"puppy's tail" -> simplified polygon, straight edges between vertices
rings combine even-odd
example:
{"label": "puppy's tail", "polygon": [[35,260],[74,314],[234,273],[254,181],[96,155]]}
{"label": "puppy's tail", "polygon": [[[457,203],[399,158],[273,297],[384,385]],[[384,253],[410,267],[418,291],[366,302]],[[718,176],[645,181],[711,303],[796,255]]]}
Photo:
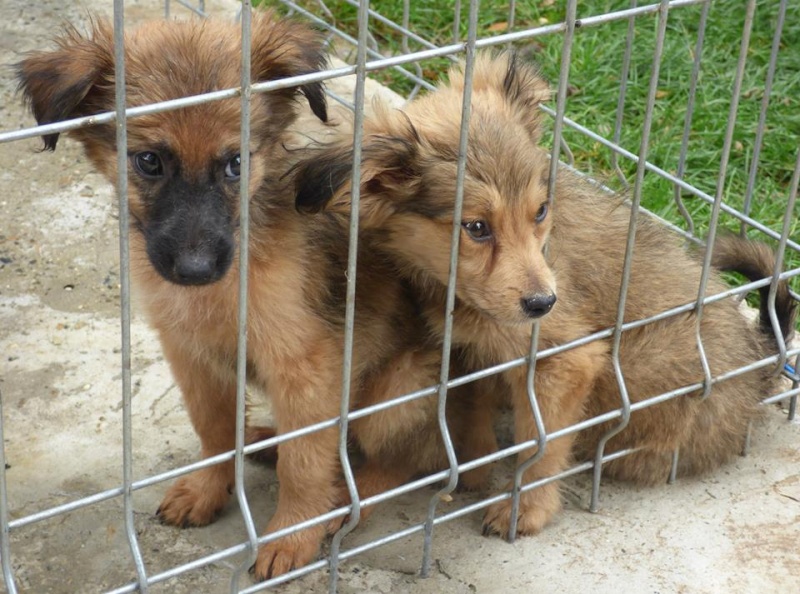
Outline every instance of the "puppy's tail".
{"label": "puppy's tail", "polygon": [[[757,281],[772,275],[775,265],[775,255],[772,249],[764,243],[748,240],[732,234],[724,234],[716,237],[712,257],[712,265],[722,271],[730,271],[740,273],[751,281]],[[780,328],[786,341],[792,337],[797,310],[797,306],[786,281],[780,281],[777,286],[775,308]],[[769,313],[768,300],[770,285],[759,288],[760,298],[760,310],[759,323],[765,333],[772,335],[773,331]]]}

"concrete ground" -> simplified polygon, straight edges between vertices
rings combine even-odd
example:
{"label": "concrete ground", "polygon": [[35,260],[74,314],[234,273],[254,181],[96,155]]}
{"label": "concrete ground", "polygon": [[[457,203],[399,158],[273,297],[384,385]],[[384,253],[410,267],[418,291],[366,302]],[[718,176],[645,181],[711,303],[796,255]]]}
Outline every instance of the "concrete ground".
{"label": "concrete ground", "polygon": [[[785,412],[771,406],[765,423],[755,429],[751,454],[709,477],[648,490],[604,483],[600,513],[588,514],[589,476],[581,475],[566,481],[567,510],[539,536],[510,543],[481,536],[479,513],[437,527],[433,538],[434,571],[428,580],[417,579],[422,541],[420,534],[359,556],[341,566],[340,591],[385,593],[640,592],[744,593],[797,591],[800,574],[800,422],[787,423]],[[119,355],[117,223],[113,194],[107,183],[91,170],[76,143],[62,140],[56,153],[39,154],[37,139],[0,145],[0,372],[10,514],[14,519],[121,485],[122,469]],[[20,590],[32,593],[103,592],[130,582],[134,576],[123,526],[120,498],[11,530],[11,561]],[[132,323],[134,390],[134,476],[138,479],[196,460],[198,445],[156,340],[140,316]],[[2,0],[0,12],[0,132],[33,124],[22,107],[8,66],[26,51],[47,46],[47,39],[62,21],[82,21],[89,10],[109,11],[109,1]],[[234,504],[209,528],[181,530],[160,525],[153,516],[167,485],[161,484],[135,492],[136,527],[149,573],[156,573],[244,541],[244,525]],[[421,522],[433,489],[425,489],[388,503],[344,542],[346,549]],[[233,559],[206,566],[152,588],[154,592],[186,593],[227,592],[231,572],[239,560]],[[247,470],[247,488],[258,526],[264,526],[275,504],[276,483],[274,470],[250,463]],[[161,3],[153,0],[126,2],[128,23],[161,16]],[[328,575],[319,572],[280,588],[288,593],[325,591]],[[438,508],[445,512],[478,499],[460,494]],[[208,2],[216,12],[234,14],[230,1]]]}

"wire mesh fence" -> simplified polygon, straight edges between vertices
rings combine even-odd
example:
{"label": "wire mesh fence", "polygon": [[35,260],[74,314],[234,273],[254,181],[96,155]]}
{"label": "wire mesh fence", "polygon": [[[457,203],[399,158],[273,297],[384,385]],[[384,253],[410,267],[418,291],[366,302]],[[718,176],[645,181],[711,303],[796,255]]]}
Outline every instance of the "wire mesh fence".
{"label": "wire mesh fence", "polygon": [[[421,535],[420,575],[429,575],[433,561],[433,536],[439,525],[511,500],[509,541],[515,539],[521,496],[566,477],[592,471],[589,510],[601,507],[601,472],[607,464],[636,453],[636,447],[607,451],[606,444],[636,419],[631,414],[679,399],[710,397],[718,383],[773,367],[786,379],[777,393],[764,394],[763,404],[785,403],[788,420],[794,420],[800,385],[800,347],[784,344],[775,303],[780,280],[788,282],[796,302],[800,259],[796,202],[800,165],[796,59],[788,50],[798,33],[790,18],[799,11],[786,1],[758,4],[753,0],[737,8],[700,0],[666,0],[654,4],[620,3],[615,9],[592,12],[575,1],[529,5],[447,2],[445,7],[410,2],[374,4],[349,0],[276,3],[284,11],[325,31],[328,51],[342,61],[327,70],[264,82],[252,82],[249,56],[253,7],[243,2],[237,13],[242,29],[241,86],[126,109],[124,2],[114,1],[115,111],[0,133],[2,144],[115,122],[120,248],[122,484],[23,515],[9,505],[7,491],[13,480],[0,447],[0,554],[7,591],[19,592],[13,532],[111,501],[120,501],[127,549],[115,552],[133,567],[129,582],[82,585],[84,591],[134,592],[174,584],[212,564],[228,564],[231,592],[259,592],[314,572],[328,571],[330,592],[336,592],[340,563],[413,535]],[[251,146],[251,97],[355,74],[352,98],[328,88],[329,100],[353,111],[353,180],[361,179],[367,77],[374,77],[410,102],[435,90],[438,80],[453,62],[463,62],[464,89],[456,156],[450,260],[445,299],[438,384],[355,410],[351,402],[356,300],[360,183],[352,186],[339,415],[250,444],[246,439],[249,232],[252,187],[241,183],[239,196],[238,327],[236,449],[136,479],[134,439],[141,428],[134,419],[131,332],[130,234],[136,232],[128,207],[128,120],[228,99],[240,99],[242,148]],[[566,168],[590,179],[611,198],[620,189],[629,198],[630,220],[614,324],[559,345],[539,345],[539,323],[532,326],[529,354],[481,369],[450,369],[457,290],[457,272],[468,155],[472,77],[479,52],[512,48],[534,59],[552,82],[554,102],[540,107],[549,121],[543,142],[551,148],[547,192],[557,210],[559,170]],[[773,277],[739,284],[723,292],[709,290],[713,250],[705,251],[695,300],[632,321],[625,314],[637,228],[652,218],[692,244],[711,245],[722,228],[771,243],[777,257]],[[171,567],[157,566],[144,547],[133,494],[195,471],[234,461],[234,491],[247,538]],[[293,525],[262,533],[252,510],[256,496],[247,487],[244,457],[326,430],[336,430],[343,482],[351,502]],[[447,461],[446,467],[376,494],[359,494],[357,461],[352,461],[350,424],[371,415],[430,398],[437,399],[436,416]],[[459,460],[445,416],[449,392],[515,369],[525,369],[528,399],[537,434],[472,460]],[[615,409],[556,429],[547,426],[534,385],[537,364],[599,341],[608,342],[621,396]],[[619,359],[624,333],[690,313],[696,321],[702,380],[642,399],[629,397]],[[706,357],[699,329],[708,305],[735,298],[769,286],[767,307],[777,347],[770,356],[715,374]],[[257,584],[246,575],[261,547],[311,527],[341,522],[323,556]],[[434,486],[423,520],[350,548],[345,537],[358,527],[363,508]],[[465,473],[532,451],[536,453],[516,467],[510,488],[442,510],[442,501],[451,501],[458,481]],[[556,473],[527,482],[524,475],[554,441],[603,426],[592,456]],[[177,0],[164,3],[164,17],[205,18],[206,3]],[[719,71],[714,46],[719,40],[734,58],[730,70]],[[249,179],[251,151],[241,148],[241,177]],[[718,31],[720,12],[737,27]],[[669,478],[674,482],[681,455],[676,450]],[[3,419],[0,414],[0,443],[5,444]],[[735,46],[723,36],[734,30]]]}

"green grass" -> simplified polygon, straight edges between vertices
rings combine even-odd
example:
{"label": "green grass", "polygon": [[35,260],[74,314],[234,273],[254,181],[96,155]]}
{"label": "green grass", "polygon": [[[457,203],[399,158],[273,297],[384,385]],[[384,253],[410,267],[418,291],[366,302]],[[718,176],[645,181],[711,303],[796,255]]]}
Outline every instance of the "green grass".
{"label": "green grass", "polygon": [[[684,180],[710,195],[715,195],[745,12],[744,2],[714,2],[710,11]],[[800,142],[800,9],[800,3],[792,2],[787,12],[750,216],[779,232],[784,219],[791,177]],[[613,134],[628,21],[578,28],[572,51],[567,117],[610,139]],[[671,173],[676,172],[701,9],[700,5],[670,10],[647,160]],[[723,187],[723,202],[741,211],[746,189],[779,0],[760,0],[756,11],[730,159]],[[632,58],[620,145],[638,154],[656,34],[656,16],[637,17]],[[411,2],[411,30],[437,46],[452,42],[454,0],[415,0]],[[577,167],[617,189],[624,189],[613,170],[609,149],[568,128],[564,136],[574,154]],[[674,203],[674,185],[649,172],[644,179],[642,205],[685,229],[686,225]],[[560,33],[533,38],[517,46],[539,63],[544,74],[555,84],[558,78],[563,39]],[[515,31],[563,21],[565,1],[517,2]],[[481,38],[505,33],[509,3],[496,0],[481,1],[478,32]],[[356,9],[343,0],[327,0],[337,27],[356,36]],[[370,29],[385,56],[400,53],[401,37],[387,26],[371,20]],[[695,222],[695,234],[706,235],[711,208],[706,202],[684,193],[684,201]],[[581,0],[578,18],[629,8],[628,1]],[[393,69],[374,74],[377,79],[405,95],[414,85]],[[395,22],[402,22],[402,3],[397,0],[373,0],[370,7]],[[422,63],[424,77],[433,82],[445,73],[450,62],[440,58]],[[800,206],[795,206],[790,237],[800,243]],[[620,157],[620,164],[627,180],[634,180],[635,163]],[[719,226],[738,231],[740,222],[723,212]],[[467,3],[463,3],[460,27],[461,39],[467,36]],[[787,265],[800,268],[800,255],[791,252]],[[310,11],[320,14],[315,0],[300,0]],[[764,240],[763,234],[750,230],[748,235]],[[792,280],[793,289],[800,290],[800,278]],[[425,49],[411,41],[410,51]]]}

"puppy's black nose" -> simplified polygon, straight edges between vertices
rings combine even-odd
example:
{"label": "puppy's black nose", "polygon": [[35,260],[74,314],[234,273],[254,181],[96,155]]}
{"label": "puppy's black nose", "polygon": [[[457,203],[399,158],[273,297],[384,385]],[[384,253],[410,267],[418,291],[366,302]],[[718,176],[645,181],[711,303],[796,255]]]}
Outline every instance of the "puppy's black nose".
{"label": "puppy's black nose", "polygon": [[178,283],[186,285],[200,285],[209,283],[217,279],[217,259],[215,254],[207,253],[188,252],[180,255],[176,258],[174,266],[174,273]]}
{"label": "puppy's black nose", "polygon": [[520,301],[522,310],[528,317],[537,318],[544,316],[551,310],[557,299],[555,294],[550,294],[544,295],[539,294],[522,298]]}

